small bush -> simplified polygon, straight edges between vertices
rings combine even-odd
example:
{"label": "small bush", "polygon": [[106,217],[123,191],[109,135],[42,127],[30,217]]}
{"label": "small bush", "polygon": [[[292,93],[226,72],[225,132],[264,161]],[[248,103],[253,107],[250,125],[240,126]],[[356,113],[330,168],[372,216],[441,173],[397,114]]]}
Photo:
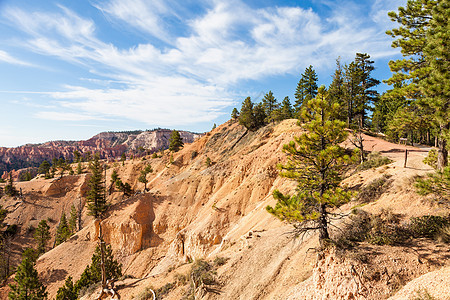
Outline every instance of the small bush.
{"label": "small bush", "polygon": [[428,153],[428,154],[423,160],[424,163],[434,168],[435,170],[437,167],[437,162],[438,154],[437,150],[433,148]]}
{"label": "small bush", "polygon": [[163,296],[167,295],[171,290],[175,288],[175,284],[173,283],[168,283],[163,286],[159,288],[155,291],[156,297],[156,299],[163,299]]}
{"label": "small bush", "polygon": [[450,244],[450,225],[448,225],[442,228],[441,229],[437,235],[437,240],[438,242]]}
{"label": "small bush", "polygon": [[371,228],[366,237],[366,240],[370,243],[378,245],[394,245],[403,242],[409,238],[411,234],[408,229],[400,224],[400,220],[398,215],[396,215],[389,211],[383,211],[378,215],[376,215],[371,218],[370,225]]}
{"label": "small bush", "polygon": [[423,237],[436,239],[442,230],[449,225],[449,219],[441,216],[425,215],[427,216],[415,217],[411,218],[409,227],[414,237]]}
{"label": "small bush", "polygon": [[361,210],[357,210],[354,215],[350,217],[350,223],[346,225],[336,238],[336,245],[341,248],[353,248],[357,242],[367,241],[372,244],[381,245],[393,245],[403,242],[408,239],[411,235],[407,227],[401,225],[399,216],[394,214],[389,211],[383,211],[376,216]]}
{"label": "small bush", "polygon": [[391,186],[392,182],[392,180],[390,180],[391,175],[384,175],[380,178],[376,179],[372,181],[358,193],[358,200],[364,203],[367,203],[375,201]]}
{"label": "small bush", "polygon": [[177,274],[174,276],[175,280],[175,281],[177,285],[181,285],[181,286],[186,284],[188,281],[188,276],[181,274]]}
{"label": "small bush", "polygon": [[191,283],[190,287],[187,291],[185,298],[189,299],[193,299],[199,289],[202,293],[212,291],[216,291],[209,287],[218,283],[215,280],[216,273],[215,269],[213,265],[204,260],[196,260],[192,266],[189,276],[189,279]]}
{"label": "small bush", "polygon": [[416,296],[411,300],[436,300],[436,298],[430,295],[428,291],[425,289],[421,290],[416,290]]}
{"label": "small bush", "polygon": [[198,155],[198,152],[194,150],[194,151],[191,152],[191,160],[195,159]]}
{"label": "small bush", "polygon": [[5,231],[3,233],[4,236],[14,236],[18,233],[19,229],[18,225],[14,224],[10,225],[9,225]]}
{"label": "small bush", "polygon": [[[135,300],[151,300],[153,299],[153,295],[152,290],[154,291],[153,287],[149,286],[151,287],[146,287],[144,291],[143,291],[137,296],[132,298]],[[155,295],[156,297],[156,292]]]}
{"label": "small bush", "polygon": [[388,158],[383,156],[378,152],[373,152],[368,155],[368,156],[366,161],[362,163],[358,166],[357,171],[361,171],[382,166],[383,165],[389,164],[393,162],[392,160]]}
{"label": "small bush", "polygon": [[335,238],[337,246],[341,248],[350,248],[354,246],[356,242],[361,242],[365,240],[366,236],[370,229],[370,221],[371,215],[363,210],[355,210],[350,218],[350,222],[344,225],[341,231],[339,231],[338,236]]}
{"label": "small bush", "polygon": [[211,159],[208,157],[207,156],[205,163],[206,167],[207,167],[211,166]]}
{"label": "small bush", "polygon": [[216,257],[213,262],[214,266],[221,266],[225,264],[228,260],[228,258],[222,257]]}

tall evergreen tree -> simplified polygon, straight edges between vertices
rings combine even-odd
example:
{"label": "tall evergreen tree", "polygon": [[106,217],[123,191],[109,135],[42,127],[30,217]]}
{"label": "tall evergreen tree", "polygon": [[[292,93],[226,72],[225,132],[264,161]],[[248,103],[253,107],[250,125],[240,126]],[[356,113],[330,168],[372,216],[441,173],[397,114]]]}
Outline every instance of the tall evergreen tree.
{"label": "tall evergreen tree", "polygon": [[274,97],[272,91],[267,92],[262,100],[262,106],[264,110],[264,112],[266,116],[266,122],[275,121],[271,117],[274,110],[278,109],[277,99]]}
{"label": "tall evergreen tree", "polygon": [[65,285],[59,288],[57,292],[56,299],[57,300],[77,300],[78,296],[73,283],[72,278],[70,275],[65,281]]}
{"label": "tall evergreen tree", "polygon": [[254,124],[253,130],[257,130],[258,129],[266,124],[267,116],[266,114],[262,103],[257,103],[259,104],[254,105],[253,110],[253,114],[254,120],[253,124]]}
{"label": "tall evergreen tree", "polygon": [[[431,128],[427,133],[433,132],[437,132],[439,150],[438,159],[440,163],[439,169],[442,169],[447,163],[447,154],[445,132],[445,122],[439,122],[445,104],[437,100],[433,91],[432,85],[433,77],[440,72],[433,72],[437,66],[446,60],[439,60],[437,53],[433,49],[445,49],[446,45],[442,41],[443,36],[438,37],[433,41],[433,36],[436,31],[434,29],[447,22],[447,19],[439,19],[433,11],[441,2],[444,6],[447,1],[435,0],[408,0],[405,7],[399,7],[397,12],[388,12],[391,20],[398,23],[399,27],[385,32],[395,39],[391,45],[395,48],[400,48],[404,58],[388,62],[393,73],[392,77],[385,82],[395,87],[386,94],[394,94],[394,97],[402,96],[411,101],[410,110],[420,110],[423,118],[425,113],[430,118],[436,119],[432,124],[438,124],[435,128]],[[445,33],[448,28],[441,31],[441,35]],[[448,68],[441,69],[448,74]],[[447,84],[441,84],[443,88]],[[449,51],[446,49],[442,54]],[[437,48],[433,45],[440,45]]]}
{"label": "tall evergreen tree", "polygon": [[[93,255],[91,259],[91,265],[87,266],[83,272],[80,278],[74,285],[74,289],[77,295],[82,288],[100,282],[102,279],[102,268],[101,264],[102,258],[101,248],[97,246]],[[106,246],[108,247],[104,247],[104,267],[106,278],[113,279],[119,279],[122,275],[122,265],[117,262],[114,258],[112,253],[112,249],[110,245]]]}
{"label": "tall evergreen tree", "polygon": [[356,99],[360,93],[361,88],[359,84],[360,82],[360,70],[355,62],[352,62],[344,67],[345,71],[345,79],[344,83],[346,90],[345,94],[346,98],[346,102],[347,120],[347,127],[351,127],[352,124],[354,124],[355,113]]}
{"label": "tall evergreen tree", "polygon": [[[392,92],[392,90],[388,90],[387,92],[382,95],[375,105],[373,114],[372,119],[372,125],[374,130],[380,132],[386,133],[388,129],[387,125],[393,118],[396,112],[399,108],[409,106],[409,101],[403,96]],[[397,83],[394,85],[401,85],[401,83]]]}
{"label": "tall evergreen tree", "polygon": [[36,229],[34,233],[34,239],[36,240],[37,244],[37,248],[38,254],[42,254],[46,252],[46,250],[47,244],[51,237],[50,232],[50,228],[46,221],[47,220],[41,220]]}
{"label": "tall evergreen tree", "polygon": [[347,112],[345,102],[346,97],[345,94],[346,93],[344,76],[345,76],[344,68],[341,64],[340,57],[336,61],[336,68],[332,78],[333,78],[332,82],[329,88],[329,98],[332,103],[338,103],[341,108],[338,117],[341,120],[345,121],[347,116]]}
{"label": "tall evergreen tree", "polygon": [[238,112],[237,108],[233,108],[231,115],[231,119],[234,121],[238,120],[239,116],[239,110]]}
{"label": "tall evergreen tree", "polygon": [[183,149],[184,144],[181,137],[180,133],[176,130],[173,130],[171,134],[169,146],[169,150],[174,152],[178,152],[182,147]]}
{"label": "tall evergreen tree", "polygon": [[33,249],[28,249],[24,251],[22,256],[22,260],[20,264],[17,268],[16,274],[14,278],[15,284],[10,284],[11,291],[8,296],[10,300],[37,300],[46,299],[48,294],[44,285],[39,281],[38,274],[37,270],[35,269],[35,265],[37,257]]}
{"label": "tall evergreen tree", "polygon": [[72,233],[74,233],[78,231],[77,228],[78,212],[75,206],[75,205],[72,204],[70,212],[70,217],[68,222],[69,230]]}
{"label": "tall evergreen tree", "polygon": [[40,164],[38,171],[39,174],[45,174],[49,173],[50,167],[51,167],[49,162],[45,160]]}
{"label": "tall evergreen tree", "polygon": [[239,115],[239,123],[245,127],[249,130],[253,130],[254,126],[253,104],[250,97],[248,97],[243,101]]}
{"label": "tall evergreen tree", "polygon": [[55,240],[55,244],[56,246],[64,242],[71,236],[71,232],[68,225],[65,213],[63,212],[61,216],[59,224],[57,228]]}
{"label": "tall evergreen tree", "polygon": [[283,146],[283,150],[289,157],[288,164],[279,166],[282,170],[280,175],[297,181],[297,193],[291,196],[282,194],[279,190],[274,190],[274,198],[278,201],[275,207],[267,207],[268,212],[283,220],[293,224],[296,230],[300,234],[310,230],[318,230],[320,243],[323,247],[325,241],[329,239],[329,231],[328,226],[333,216],[329,210],[335,208],[349,201],[352,193],[343,190],[338,186],[345,171],[344,166],[351,162],[351,158],[345,153],[345,149],[339,146],[346,139],[348,134],[345,130],[345,123],[337,119],[336,114],[340,109],[338,104],[330,104],[327,92],[323,86],[319,90],[316,98],[309,101],[307,105],[302,108],[299,126],[303,120],[306,132],[289,143]]}
{"label": "tall evergreen tree", "polygon": [[437,164],[438,170],[443,171],[444,167],[448,164],[448,142],[450,139],[450,24],[449,20],[450,16],[450,0],[439,0],[432,9],[431,14],[432,18],[429,23],[429,29],[426,36],[427,42],[424,48],[425,60],[428,66],[427,71],[428,76],[421,81],[420,86],[422,93],[424,94],[427,107],[431,108],[433,114],[439,127],[438,159]]}
{"label": "tall evergreen tree", "polygon": [[359,77],[360,85],[360,94],[358,95],[355,107],[355,113],[358,117],[359,127],[362,128],[366,125],[366,119],[367,111],[371,109],[378,99],[379,95],[377,91],[372,89],[380,83],[380,81],[372,77],[372,72],[376,68],[373,66],[374,62],[370,60],[370,56],[366,53],[356,53],[355,62],[358,66],[360,78]]}
{"label": "tall evergreen tree", "polygon": [[306,68],[304,73],[301,76],[301,78],[297,85],[297,88],[295,94],[296,101],[294,106],[296,110],[296,112],[300,112],[301,107],[305,106],[309,100],[313,99],[317,95],[317,91],[318,87],[317,84],[318,78],[316,73],[311,64],[310,66]]}
{"label": "tall evergreen tree", "polygon": [[91,172],[91,175],[88,184],[89,188],[87,198],[87,207],[90,215],[94,216],[97,219],[101,217],[102,213],[106,211],[107,207],[107,204],[105,196],[105,191],[103,173],[103,167],[101,163],[98,155],[95,155],[94,160],[90,162],[89,168]]}
{"label": "tall evergreen tree", "polygon": [[288,96],[286,96],[283,100],[281,104],[280,113],[281,111],[281,118],[284,119],[290,119],[294,117],[294,114],[293,109],[291,105],[290,100]]}

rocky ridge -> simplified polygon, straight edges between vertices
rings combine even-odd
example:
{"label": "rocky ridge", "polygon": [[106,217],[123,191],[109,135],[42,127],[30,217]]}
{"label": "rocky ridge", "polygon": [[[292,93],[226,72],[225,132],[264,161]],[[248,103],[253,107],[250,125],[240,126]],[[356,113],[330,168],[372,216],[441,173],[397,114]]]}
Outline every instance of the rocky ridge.
{"label": "rocky ridge", "polygon": [[[271,193],[275,187],[283,191],[293,191],[295,183],[279,177],[276,164],[286,159],[281,150],[283,145],[302,132],[294,120],[287,120],[277,125],[269,125],[255,132],[248,132],[236,123],[227,122],[174,154],[172,164],[168,154],[155,159],[129,160],[124,164],[112,162],[108,164],[107,177],[109,187],[111,173],[115,170],[124,182],[129,182],[136,191],[142,191],[143,185],[137,181],[140,171],[149,163],[155,171],[148,175],[150,192],[126,198],[113,189],[109,199],[113,204],[103,224],[106,241],[111,244],[116,257],[123,265],[124,273],[130,277],[118,283],[122,299],[132,299],[150,286],[158,288],[174,281],[177,274],[186,274],[192,261],[200,258],[211,259],[223,257],[229,260],[216,271],[221,293],[205,294],[204,299],[386,299],[409,281],[448,265],[448,246],[433,244],[426,240],[409,247],[396,247],[361,245],[362,253],[343,259],[335,252],[328,252],[318,257],[314,250],[318,243],[315,235],[295,240],[289,234],[291,227],[282,223],[267,213],[264,207],[275,204]],[[375,202],[365,205],[363,210],[374,213],[387,208],[406,217],[449,212],[417,195],[411,187],[411,177],[432,171],[421,162],[426,152],[416,148],[410,148],[409,168],[403,168],[403,153],[399,146],[366,135],[365,140],[367,149],[381,151],[394,160],[393,164],[353,174],[344,183],[359,190],[375,179],[387,174],[393,175],[393,186]],[[16,184],[24,190],[25,202],[18,199],[2,199],[10,211],[9,221],[18,223],[23,233],[30,224],[37,224],[41,219],[67,212],[72,204],[85,199],[87,175],[75,175],[52,180],[37,179]],[[91,217],[84,214],[83,220],[84,228],[68,241],[49,251],[38,260],[37,267],[52,297],[70,274],[76,281],[89,261],[96,244],[96,227]],[[181,299],[187,288],[181,285],[174,288],[164,299]],[[359,203],[353,202],[341,209],[347,211]],[[95,294],[85,294],[84,299],[95,299]],[[368,262],[360,262],[363,256],[369,256]],[[206,158],[210,158],[212,164],[206,165]],[[410,295],[416,290],[409,286]]]}
{"label": "rocky ridge", "polygon": [[[43,160],[51,161],[54,158],[64,157],[67,161],[73,159],[75,149],[82,154],[89,153],[99,153],[102,158],[112,159],[121,156],[123,152],[132,155],[143,155],[143,150],[150,152],[168,148],[171,130],[167,129],[156,129],[149,131],[109,132],[100,133],[85,141],[53,141],[40,144],[29,144],[13,148],[0,147],[0,173],[5,177],[5,172],[15,169],[16,170],[29,167],[38,167]],[[180,135],[185,143],[191,143],[196,139],[202,135],[186,131],[180,131]]]}

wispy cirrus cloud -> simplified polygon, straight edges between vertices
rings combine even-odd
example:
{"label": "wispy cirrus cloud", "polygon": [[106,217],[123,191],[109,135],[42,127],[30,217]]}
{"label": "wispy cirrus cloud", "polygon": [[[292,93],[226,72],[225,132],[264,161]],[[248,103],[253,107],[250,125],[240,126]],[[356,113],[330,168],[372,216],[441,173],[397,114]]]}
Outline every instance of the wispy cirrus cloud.
{"label": "wispy cirrus cloud", "polygon": [[[234,104],[234,97],[240,81],[255,80],[270,76],[298,73],[311,63],[317,68],[332,69],[334,59],[340,56],[346,59],[354,57],[355,52],[368,52],[375,58],[385,57],[393,53],[389,48],[390,41],[384,34],[384,23],[376,19],[369,24],[366,16],[358,15],[358,8],[338,10],[325,19],[312,10],[299,7],[272,7],[255,9],[238,0],[229,1],[217,0],[203,12],[187,19],[180,17],[175,10],[170,9],[171,2],[162,1],[122,0],[96,2],[95,7],[112,20],[117,20],[143,33],[164,41],[163,45],[147,42],[124,48],[102,40],[96,34],[96,25],[94,21],[81,16],[61,5],[56,13],[28,12],[12,7],[8,8],[5,14],[15,26],[28,34],[29,38],[23,41],[29,50],[82,66],[102,78],[103,82],[120,82],[120,88],[101,85],[95,88],[84,86],[69,86],[60,91],[51,94],[61,109],[78,110],[83,117],[101,116],[129,118],[150,124],[181,125],[213,120],[224,113],[224,109]],[[175,31],[165,22],[166,18],[175,18],[184,29]],[[36,114],[40,117],[55,120],[56,112],[47,111]],[[383,6],[377,0],[371,9],[378,13]],[[76,120],[76,114],[67,113],[65,117]]]}
{"label": "wispy cirrus cloud", "polygon": [[23,61],[12,56],[7,52],[5,51],[0,50],[0,62],[4,62],[10,64],[25,66],[33,66],[32,64],[25,61]]}

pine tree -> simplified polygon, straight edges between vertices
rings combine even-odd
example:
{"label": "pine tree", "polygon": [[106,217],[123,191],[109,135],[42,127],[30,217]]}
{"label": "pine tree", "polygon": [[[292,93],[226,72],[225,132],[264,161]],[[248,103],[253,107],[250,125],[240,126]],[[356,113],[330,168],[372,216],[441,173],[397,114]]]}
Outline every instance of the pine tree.
{"label": "pine tree", "polygon": [[147,191],[147,187],[148,179],[146,178],[148,174],[153,172],[151,165],[147,165],[145,169],[141,171],[140,177],[138,178],[139,182],[144,183],[144,191]]}
{"label": "pine tree", "polygon": [[427,43],[423,50],[428,67],[426,68],[428,76],[421,81],[419,85],[426,101],[424,104],[432,110],[432,114],[439,125],[438,161],[437,166],[438,170],[443,171],[444,167],[448,165],[448,142],[450,139],[450,47],[450,25],[449,21],[450,15],[450,0],[439,0],[432,9],[431,14],[432,18],[429,23],[429,29],[426,36]]}
{"label": "pine tree", "polygon": [[248,97],[243,101],[239,115],[239,123],[245,127],[249,130],[254,130],[255,126],[253,111],[253,104],[250,97]]}
{"label": "pine tree", "polygon": [[377,101],[379,96],[377,91],[372,89],[380,83],[380,81],[372,77],[371,73],[374,71],[374,61],[370,61],[370,56],[366,53],[356,53],[355,62],[359,70],[359,76],[360,92],[356,100],[354,109],[355,109],[354,113],[358,116],[359,128],[364,128],[366,124],[366,118],[367,112]]}
{"label": "pine tree", "polygon": [[[440,20],[433,11],[437,5],[446,1],[428,0],[408,0],[405,7],[399,7],[397,12],[388,12],[391,20],[398,23],[399,27],[385,32],[395,39],[391,46],[395,48],[400,48],[404,58],[388,62],[393,73],[392,77],[385,82],[394,87],[386,93],[389,97],[391,93],[395,97],[405,97],[410,102],[410,109],[415,110],[421,110],[423,118],[426,113],[428,119],[434,118],[439,120],[440,116],[440,111],[444,111],[442,106],[436,107],[434,97],[430,82],[427,78],[433,79],[433,62],[438,64],[446,60],[440,60],[432,54],[434,46],[441,44],[440,49],[447,47],[438,40],[444,36],[438,37],[433,41],[433,36],[436,31],[431,28],[436,28],[448,21],[446,18]],[[444,167],[447,162],[446,158],[447,154],[445,132],[446,123],[436,122],[431,124],[439,124],[434,128],[428,128],[427,135],[435,131],[438,138],[440,169]],[[444,74],[448,73],[448,69],[443,68]],[[449,50],[444,50],[444,55]],[[445,34],[445,28],[441,33]],[[447,86],[443,82],[442,87]]]}
{"label": "pine tree", "polygon": [[338,115],[338,119],[345,121],[347,117],[347,109],[345,99],[346,99],[345,78],[344,80],[345,73],[344,68],[341,64],[340,57],[336,61],[336,69],[334,73],[332,78],[333,78],[332,82],[329,87],[329,98],[332,103],[337,103],[341,107],[340,111]]}
{"label": "pine tree", "polygon": [[28,249],[24,251],[22,256],[22,260],[20,264],[17,268],[16,274],[14,278],[15,284],[10,284],[11,291],[8,296],[10,300],[35,300],[46,299],[48,294],[44,285],[39,281],[38,274],[37,270],[35,269],[35,265],[37,257],[33,249]]}
{"label": "pine tree", "polygon": [[79,175],[83,173],[83,170],[81,162],[82,161],[78,162],[77,167],[77,174]]}
{"label": "pine tree", "polygon": [[231,115],[231,119],[234,121],[236,121],[239,117],[239,110],[238,112],[237,108],[233,108]]}
{"label": "pine tree", "polygon": [[37,244],[37,248],[38,254],[42,254],[46,252],[46,246],[51,237],[49,229],[50,229],[49,225],[47,224],[46,220],[41,220],[36,229],[34,233],[34,239],[36,240]]}
{"label": "pine tree", "polygon": [[[80,290],[84,287],[86,287],[99,282],[102,280],[101,254],[101,250],[99,246],[97,246],[93,255],[91,259],[91,265],[87,266],[83,272],[80,278],[74,285],[74,290],[78,296]],[[112,249],[110,245],[106,246],[108,247],[104,247],[104,265],[106,278],[111,279],[119,279],[122,275],[122,265],[117,262],[114,258],[112,253]]]}
{"label": "pine tree", "polygon": [[294,95],[296,99],[295,104],[296,113],[300,112],[302,107],[306,106],[307,102],[312,99],[317,95],[317,91],[318,87],[317,84],[318,78],[316,73],[311,64],[310,66],[306,68],[304,73],[301,76],[301,78],[298,83],[296,91]]}
{"label": "pine tree", "polygon": [[126,160],[126,156],[124,152],[123,154],[122,152],[120,161],[122,162],[122,166],[124,166]]}
{"label": "pine tree", "polygon": [[70,212],[70,217],[68,222],[69,228],[69,230],[72,234],[78,231],[77,228],[78,212],[74,205],[72,204]]}
{"label": "pine tree", "polygon": [[277,100],[273,95],[272,91],[267,92],[262,100],[262,106],[264,110],[264,112],[266,116],[266,122],[269,122],[274,120],[271,118],[272,112],[278,108]]}
{"label": "pine tree", "polygon": [[82,157],[80,152],[78,150],[74,150],[73,154],[74,158],[74,162],[79,162],[81,161],[81,157]]}
{"label": "pine tree", "polygon": [[[392,92],[392,90],[389,90],[383,94],[377,102],[375,106],[372,118],[372,125],[374,130],[380,132],[386,133],[388,129],[387,124],[392,120],[394,115],[399,108],[409,106],[409,101],[403,96]],[[399,83],[395,85],[402,84]]]}
{"label": "pine tree", "polygon": [[282,119],[290,119],[294,117],[293,114],[293,110],[291,105],[290,100],[288,96],[286,96],[283,100],[281,104],[281,108],[280,108]]}
{"label": "pine tree", "polygon": [[71,236],[71,232],[68,225],[65,213],[63,212],[61,216],[59,224],[57,228],[55,240],[55,244],[56,246],[64,242]]}
{"label": "pine tree", "polygon": [[254,105],[253,110],[254,125],[253,130],[256,130],[266,125],[267,116],[266,114],[262,103],[257,103],[259,104]]}
{"label": "pine tree", "polygon": [[355,111],[356,99],[360,92],[361,87],[359,86],[360,80],[360,70],[355,62],[352,62],[344,67],[345,72],[344,79],[344,83],[346,91],[345,92],[345,97],[347,116],[347,127],[351,127],[352,124],[354,124]]}
{"label": "pine tree", "polygon": [[91,176],[89,180],[88,185],[89,189],[87,197],[87,207],[90,215],[94,216],[96,219],[100,218],[102,214],[106,211],[107,205],[105,195],[105,191],[103,173],[103,168],[99,159],[99,155],[95,155],[94,160],[90,163],[89,168],[91,172]]}
{"label": "pine tree", "polygon": [[178,152],[182,147],[183,149],[184,144],[181,137],[180,133],[176,130],[173,130],[171,134],[169,146],[169,150],[174,152]]}
{"label": "pine tree", "polygon": [[65,285],[59,288],[57,292],[56,299],[57,300],[77,300],[78,296],[73,283],[72,278],[70,275],[65,281]]}
{"label": "pine tree", "polygon": [[274,190],[274,198],[278,201],[275,207],[267,207],[268,212],[283,220],[293,224],[297,232],[301,234],[311,230],[318,230],[321,247],[329,237],[328,227],[333,215],[329,210],[337,207],[349,201],[352,194],[339,188],[339,184],[345,171],[345,166],[353,160],[345,153],[345,149],[339,146],[346,139],[348,134],[345,130],[345,123],[336,119],[336,114],[340,109],[338,104],[330,104],[327,92],[323,86],[319,90],[316,98],[309,101],[307,105],[302,108],[299,124],[303,121],[306,132],[283,147],[283,151],[289,156],[289,162],[285,165],[278,166],[282,169],[281,176],[296,180],[298,184],[295,195],[284,195],[278,190]]}
{"label": "pine tree", "polygon": [[38,171],[39,174],[47,174],[49,172],[50,168],[51,167],[49,162],[45,160],[40,164]]}
{"label": "pine tree", "polygon": [[7,195],[12,197],[18,194],[18,192],[15,186],[14,187],[14,182],[12,176],[12,170],[8,175],[8,181],[6,185],[4,187],[4,193]]}

